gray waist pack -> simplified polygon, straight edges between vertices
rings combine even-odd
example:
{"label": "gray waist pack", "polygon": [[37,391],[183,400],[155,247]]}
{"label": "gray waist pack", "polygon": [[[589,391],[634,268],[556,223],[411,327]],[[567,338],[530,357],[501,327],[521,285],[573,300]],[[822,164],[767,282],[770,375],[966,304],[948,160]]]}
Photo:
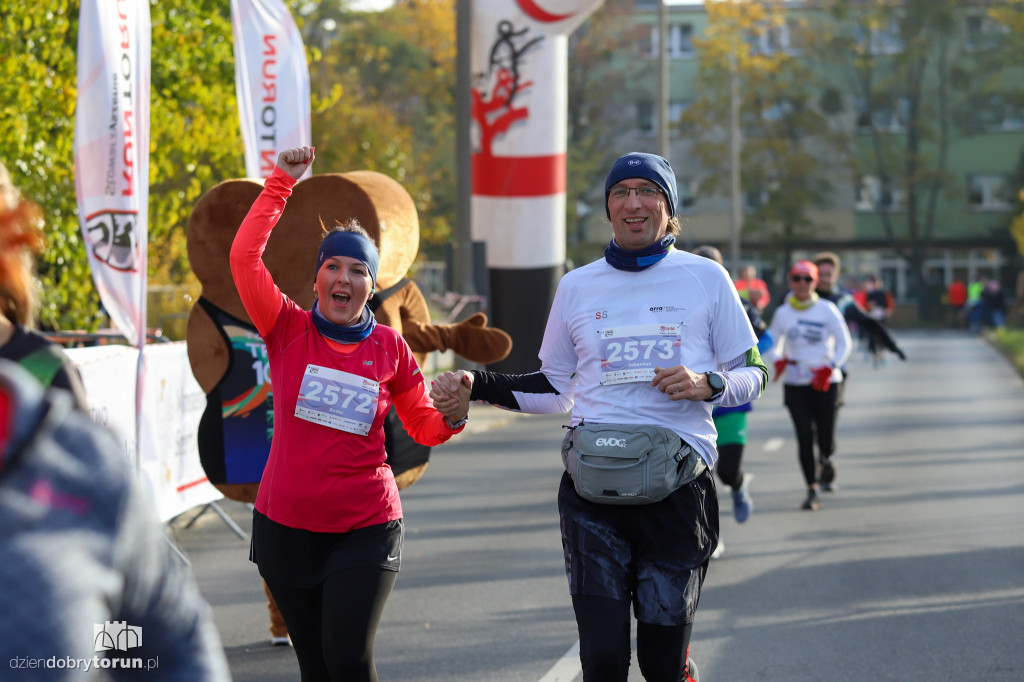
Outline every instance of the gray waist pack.
{"label": "gray waist pack", "polygon": [[647,504],[659,501],[698,476],[706,467],[700,455],[671,430],[653,425],[613,424],[595,424],[583,423],[569,429],[563,440],[561,452],[564,464],[580,497],[595,503],[625,505]]}

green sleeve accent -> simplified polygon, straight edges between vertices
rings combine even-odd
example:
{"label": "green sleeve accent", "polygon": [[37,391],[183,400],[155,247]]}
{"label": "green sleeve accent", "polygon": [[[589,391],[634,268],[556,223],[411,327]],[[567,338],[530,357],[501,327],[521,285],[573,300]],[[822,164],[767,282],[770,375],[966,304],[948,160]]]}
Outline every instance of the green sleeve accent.
{"label": "green sleeve accent", "polygon": [[760,369],[762,374],[761,385],[761,394],[767,387],[769,374],[766,366],[763,361],[760,353],[755,345],[747,351],[746,358],[746,367],[756,367]]}
{"label": "green sleeve accent", "polygon": [[63,366],[63,357],[48,346],[39,349],[21,358],[18,363],[30,373],[45,387],[49,387]]}

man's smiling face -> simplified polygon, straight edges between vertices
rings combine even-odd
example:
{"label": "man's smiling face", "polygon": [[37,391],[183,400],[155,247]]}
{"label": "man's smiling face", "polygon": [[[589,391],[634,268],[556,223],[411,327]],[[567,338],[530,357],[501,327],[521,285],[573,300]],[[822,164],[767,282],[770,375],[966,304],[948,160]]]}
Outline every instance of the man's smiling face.
{"label": "man's smiling face", "polygon": [[[654,182],[640,178],[629,178],[618,183],[611,188],[608,198],[608,210],[611,217],[614,237],[617,244],[624,249],[633,251],[642,249],[660,240],[665,236],[670,216],[665,195]],[[617,189],[655,188],[656,192],[652,197],[642,197],[638,191],[628,191],[624,197],[615,197]]]}

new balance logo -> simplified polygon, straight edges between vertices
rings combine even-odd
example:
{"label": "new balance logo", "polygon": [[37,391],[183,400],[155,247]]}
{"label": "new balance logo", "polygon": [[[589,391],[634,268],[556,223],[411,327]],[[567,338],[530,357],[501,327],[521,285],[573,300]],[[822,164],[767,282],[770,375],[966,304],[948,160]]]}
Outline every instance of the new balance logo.
{"label": "new balance logo", "polygon": [[142,627],[127,625],[126,621],[108,621],[101,624],[94,624],[94,639],[95,651],[119,650],[123,651],[142,646]]}
{"label": "new balance logo", "polygon": [[597,438],[594,444],[599,447],[614,447],[625,448],[627,443],[626,439],[606,438]]}

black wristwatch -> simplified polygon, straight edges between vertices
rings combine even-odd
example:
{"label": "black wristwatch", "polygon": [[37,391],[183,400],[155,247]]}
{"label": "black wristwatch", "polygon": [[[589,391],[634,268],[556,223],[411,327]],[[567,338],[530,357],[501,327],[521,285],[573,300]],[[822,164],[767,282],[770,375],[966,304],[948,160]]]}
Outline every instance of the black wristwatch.
{"label": "black wristwatch", "polygon": [[711,396],[704,401],[706,402],[711,402],[717,399],[724,393],[726,386],[725,378],[719,373],[709,371],[704,373],[707,378],[708,385],[712,388],[713,392]]}

